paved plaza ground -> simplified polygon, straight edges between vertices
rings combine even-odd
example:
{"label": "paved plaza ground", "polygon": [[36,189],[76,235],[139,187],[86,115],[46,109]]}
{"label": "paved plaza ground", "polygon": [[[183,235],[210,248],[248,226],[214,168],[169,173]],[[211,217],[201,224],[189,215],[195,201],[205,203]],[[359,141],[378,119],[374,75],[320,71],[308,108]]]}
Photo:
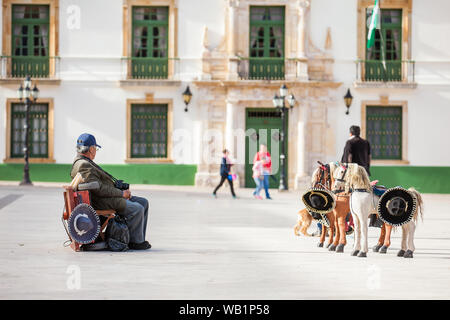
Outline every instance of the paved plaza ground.
{"label": "paved plaza ground", "polygon": [[[62,244],[67,238],[61,222],[63,205],[62,190],[58,185],[37,184],[33,187],[20,187],[4,182],[0,184],[0,299],[414,299],[450,299],[450,195],[424,195],[425,214],[416,231],[416,249],[414,259],[397,258],[396,254],[400,246],[401,230],[393,234],[391,248],[386,255],[369,252],[367,258],[350,257],[353,236],[348,237],[348,244],[343,255],[316,247],[318,238],[295,237],[293,231],[297,211],[304,206],[300,201],[300,192],[279,193],[273,190],[273,201],[252,199],[250,189],[238,189],[239,199],[232,199],[226,187],[219,191],[217,200],[211,196],[211,190],[189,187],[136,186],[133,193],[147,198],[152,202],[147,237],[153,247],[150,251],[106,252],[75,252]],[[370,228],[370,246],[376,243],[379,229]],[[73,282],[74,275],[79,275],[79,282]]]}

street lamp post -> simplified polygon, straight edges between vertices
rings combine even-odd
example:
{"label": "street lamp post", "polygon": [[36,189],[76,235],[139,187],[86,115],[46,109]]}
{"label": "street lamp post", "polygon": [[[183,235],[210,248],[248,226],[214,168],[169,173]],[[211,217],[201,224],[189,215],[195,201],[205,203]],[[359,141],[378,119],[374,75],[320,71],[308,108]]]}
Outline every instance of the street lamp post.
{"label": "street lamp post", "polygon": [[[282,125],[282,129],[280,135],[281,148],[280,159],[280,179],[279,190],[282,191],[289,190],[286,182],[286,166],[287,160],[285,147],[286,123],[286,114],[291,110],[292,110],[295,104],[295,98],[293,94],[287,96],[288,92],[288,87],[284,84],[280,88],[280,97],[276,93],[273,99],[273,103],[277,110],[281,115]],[[286,107],[285,101],[286,95],[290,108]]]}
{"label": "street lamp post", "polygon": [[24,162],[25,160],[23,179],[19,185],[32,185],[29,174],[29,140],[30,132],[29,119],[29,115],[32,104],[37,101],[39,95],[39,91],[35,83],[33,90],[30,85],[32,85],[30,76],[27,76],[24,81],[23,86],[21,85],[17,92],[19,98],[21,102],[25,99],[25,126],[24,124],[25,133]]}

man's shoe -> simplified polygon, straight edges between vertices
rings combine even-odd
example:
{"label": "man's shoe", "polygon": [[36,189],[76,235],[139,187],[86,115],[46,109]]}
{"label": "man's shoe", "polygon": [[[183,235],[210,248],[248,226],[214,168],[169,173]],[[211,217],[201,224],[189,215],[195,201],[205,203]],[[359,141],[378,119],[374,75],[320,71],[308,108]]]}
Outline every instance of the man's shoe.
{"label": "man's shoe", "polygon": [[145,241],[141,243],[129,243],[128,245],[130,249],[135,250],[146,250],[151,248],[151,244],[147,241]]}

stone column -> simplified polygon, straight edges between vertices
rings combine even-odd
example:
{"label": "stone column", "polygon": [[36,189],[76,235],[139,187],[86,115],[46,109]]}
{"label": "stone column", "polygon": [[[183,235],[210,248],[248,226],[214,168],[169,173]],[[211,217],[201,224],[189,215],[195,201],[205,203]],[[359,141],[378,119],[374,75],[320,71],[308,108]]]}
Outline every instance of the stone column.
{"label": "stone column", "polygon": [[226,148],[232,152],[234,155],[235,151],[234,140],[233,130],[234,124],[235,102],[228,100],[226,102],[226,116],[225,137],[225,144]]}
{"label": "stone column", "polygon": [[306,142],[307,144],[307,114],[306,105],[302,104],[299,108],[299,115],[297,125],[297,172],[295,178],[294,187],[296,190],[309,188],[310,184],[310,179],[308,174],[307,161],[307,157],[306,153],[307,149]]}
{"label": "stone column", "polygon": [[298,50],[297,73],[297,79],[301,81],[307,81],[308,79],[307,62],[306,51],[307,29],[306,16],[311,2],[304,0],[299,0],[298,4],[299,12],[298,35]]}
{"label": "stone column", "polygon": [[228,52],[229,56],[228,65],[228,73],[227,80],[238,80],[238,59],[236,58],[237,54],[237,32],[238,28],[237,25],[238,21],[237,17],[238,13],[239,0],[227,0],[228,10]]}
{"label": "stone column", "polygon": [[[235,142],[235,133],[234,131],[236,127],[235,118],[236,120],[236,114],[237,102],[227,99],[226,104],[226,112],[225,135],[225,148],[231,152],[231,158],[235,161],[233,161],[237,166],[237,150]],[[239,179],[239,174],[237,174],[237,168],[235,165],[233,172],[236,174],[237,178],[233,183],[236,189],[240,186]]]}

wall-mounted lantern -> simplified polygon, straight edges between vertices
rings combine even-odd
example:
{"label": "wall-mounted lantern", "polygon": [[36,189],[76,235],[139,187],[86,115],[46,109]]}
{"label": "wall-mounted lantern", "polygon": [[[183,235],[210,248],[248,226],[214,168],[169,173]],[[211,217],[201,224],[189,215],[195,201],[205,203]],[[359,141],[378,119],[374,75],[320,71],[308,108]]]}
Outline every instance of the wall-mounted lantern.
{"label": "wall-mounted lantern", "polygon": [[188,85],[186,89],[183,93],[182,96],[183,96],[183,100],[186,106],[184,110],[186,113],[188,110],[188,104],[190,103],[192,96],[192,94]]}
{"label": "wall-mounted lantern", "polygon": [[350,92],[350,90],[349,88],[345,96],[344,97],[345,104],[347,108],[346,115],[350,114],[349,113],[349,109],[352,103],[353,97]]}

